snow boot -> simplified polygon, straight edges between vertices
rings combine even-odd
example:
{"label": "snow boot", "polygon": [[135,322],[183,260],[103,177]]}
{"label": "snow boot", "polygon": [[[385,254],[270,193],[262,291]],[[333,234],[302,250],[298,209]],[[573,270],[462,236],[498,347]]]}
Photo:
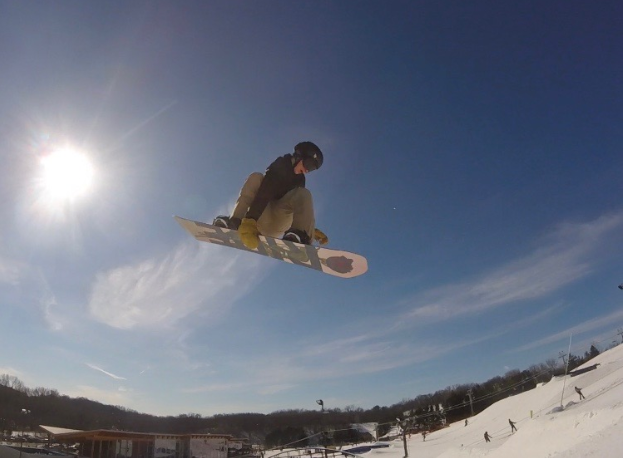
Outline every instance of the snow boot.
{"label": "snow boot", "polygon": [[213,225],[219,227],[233,230],[237,230],[242,220],[238,218],[231,218],[228,216],[219,215],[213,220]]}
{"label": "snow boot", "polygon": [[282,238],[282,240],[308,245],[311,244],[311,239],[309,235],[305,231],[291,228],[291,229],[287,230]]}

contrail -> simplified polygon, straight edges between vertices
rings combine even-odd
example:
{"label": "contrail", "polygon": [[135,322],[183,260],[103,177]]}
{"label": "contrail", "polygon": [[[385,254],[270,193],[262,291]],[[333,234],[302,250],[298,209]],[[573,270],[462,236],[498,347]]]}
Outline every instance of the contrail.
{"label": "contrail", "polygon": [[92,364],[86,363],[86,365],[90,368],[103,373],[104,374],[114,379],[119,380],[126,380],[126,378],[118,376],[109,372],[108,372],[101,368]]}
{"label": "contrail", "polygon": [[175,100],[165,106],[131,129],[123,135],[120,138],[117,142],[117,145],[124,141],[127,138],[144,126],[154,119],[160,115],[165,112],[179,101]]}

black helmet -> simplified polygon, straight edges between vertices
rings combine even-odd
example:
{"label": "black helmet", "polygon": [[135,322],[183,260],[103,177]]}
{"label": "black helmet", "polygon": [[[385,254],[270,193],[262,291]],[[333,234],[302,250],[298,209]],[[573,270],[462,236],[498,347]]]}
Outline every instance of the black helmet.
{"label": "black helmet", "polygon": [[308,141],[297,143],[294,149],[294,157],[296,161],[302,160],[306,170],[311,171],[319,169],[323,163],[323,154],[317,145]]}

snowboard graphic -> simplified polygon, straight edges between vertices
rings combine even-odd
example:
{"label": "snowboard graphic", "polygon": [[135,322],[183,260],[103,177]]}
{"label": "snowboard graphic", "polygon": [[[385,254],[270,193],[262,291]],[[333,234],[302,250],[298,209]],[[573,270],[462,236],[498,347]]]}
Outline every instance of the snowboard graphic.
{"label": "snowboard graphic", "polygon": [[300,244],[264,236],[260,236],[260,244],[257,249],[252,250],[244,246],[236,231],[215,226],[205,223],[174,216],[175,220],[188,232],[198,240],[256,253],[293,264],[313,269],[331,275],[344,278],[351,278],[364,274],[367,270],[367,260],[363,256],[349,252],[308,245]]}

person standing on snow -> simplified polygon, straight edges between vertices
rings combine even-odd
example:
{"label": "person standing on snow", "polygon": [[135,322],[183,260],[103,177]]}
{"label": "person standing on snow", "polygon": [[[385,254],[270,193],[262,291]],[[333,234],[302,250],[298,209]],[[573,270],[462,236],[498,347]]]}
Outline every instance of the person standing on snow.
{"label": "person standing on snow", "polygon": [[515,423],[509,419],[508,420],[508,421],[511,427],[511,433],[513,433],[518,430],[517,429],[515,426]]}
{"label": "person standing on snow", "polygon": [[328,237],[315,227],[315,220],[312,195],[305,187],[305,174],[318,169],[323,165],[323,154],[319,147],[312,142],[307,141],[296,144],[293,153],[277,158],[267,169],[265,174],[254,172],[249,176],[243,186],[231,216],[217,216],[212,225],[238,231],[241,240],[248,249],[256,249],[259,245],[259,235],[280,238],[297,243],[310,244],[315,240],[322,245],[328,243]]}
{"label": "person standing on snow", "polygon": [[577,394],[578,392],[580,399],[580,401],[584,399],[585,399],[585,397],[582,393],[581,388],[577,387],[575,387],[575,390]]}
{"label": "person standing on snow", "polygon": [[487,443],[490,442],[490,437],[487,431],[485,431],[484,436],[484,438]]}

